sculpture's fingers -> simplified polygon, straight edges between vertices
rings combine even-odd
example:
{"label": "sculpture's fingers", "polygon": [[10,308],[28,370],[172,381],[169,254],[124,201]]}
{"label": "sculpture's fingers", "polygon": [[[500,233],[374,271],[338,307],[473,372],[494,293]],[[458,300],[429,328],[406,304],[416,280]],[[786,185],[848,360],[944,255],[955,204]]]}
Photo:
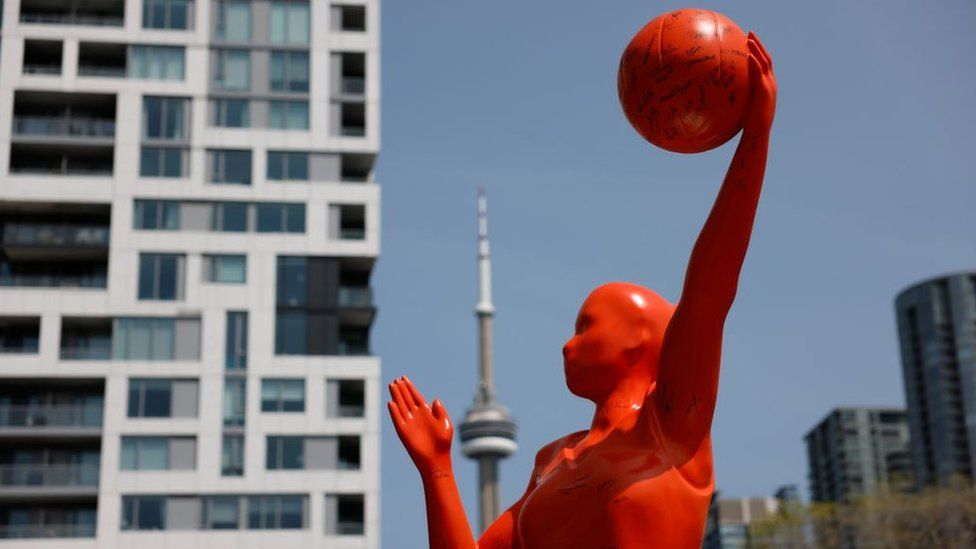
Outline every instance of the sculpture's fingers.
{"label": "sculpture's fingers", "polygon": [[765,61],[766,66],[771,70],[773,69],[773,63],[772,58],[768,51],[762,42],[757,35],[753,31],[752,35],[754,39],[762,53]]}
{"label": "sculpture's fingers", "polygon": [[399,399],[409,414],[411,414],[417,407],[413,401],[412,397],[402,382],[398,380],[394,385],[394,389],[397,391]]}
{"label": "sculpture's fingers", "polygon": [[447,413],[442,403],[439,399],[434,399],[432,407],[432,412],[435,418],[439,420],[443,420],[447,417]]}
{"label": "sculpture's fingers", "polygon": [[403,420],[398,408],[392,400],[387,403],[387,407],[395,427],[399,430],[400,424]]}
{"label": "sculpture's fingers", "polygon": [[767,67],[765,57],[756,40],[750,38],[747,42],[751,55],[750,57],[755,57],[759,64],[761,70],[761,74],[765,74],[767,71]]}
{"label": "sculpture's fingers", "polygon": [[408,378],[404,377],[403,380],[403,384],[412,398],[414,402],[417,407],[428,406],[427,402],[413,384]]}
{"label": "sculpture's fingers", "polygon": [[393,401],[397,407],[403,420],[410,418],[409,409],[402,396],[395,381],[389,385],[389,390]]}

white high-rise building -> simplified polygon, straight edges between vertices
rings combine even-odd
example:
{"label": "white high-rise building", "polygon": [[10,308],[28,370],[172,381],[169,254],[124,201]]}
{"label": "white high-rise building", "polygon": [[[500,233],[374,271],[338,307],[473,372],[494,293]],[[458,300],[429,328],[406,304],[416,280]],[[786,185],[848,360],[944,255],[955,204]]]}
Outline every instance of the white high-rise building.
{"label": "white high-rise building", "polygon": [[379,359],[370,354],[369,335],[375,313],[369,278],[379,251],[380,193],[372,172],[379,145],[379,0],[4,0],[0,52],[0,547],[114,548],[379,547]]}

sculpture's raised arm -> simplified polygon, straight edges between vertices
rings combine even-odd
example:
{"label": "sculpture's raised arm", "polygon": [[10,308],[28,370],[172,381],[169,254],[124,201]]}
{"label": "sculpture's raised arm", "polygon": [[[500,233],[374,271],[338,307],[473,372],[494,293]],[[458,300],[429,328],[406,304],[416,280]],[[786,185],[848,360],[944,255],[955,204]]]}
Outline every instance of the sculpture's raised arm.
{"label": "sculpture's raised arm", "polygon": [[[458,490],[454,475],[450,451],[453,435],[453,426],[442,403],[436,399],[431,406],[406,377],[401,377],[389,385],[391,400],[387,405],[397,433],[420,473],[424,492],[427,515],[429,545],[431,549],[469,549],[502,547],[516,549],[520,547],[515,531],[518,512],[522,504],[522,498],[500,515],[477,542],[473,537]],[[528,491],[532,489],[532,480]]]}
{"label": "sculpture's raised arm", "polygon": [[739,275],[748,246],[765,171],[770,130],[775,112],[776,86],[770,57],[755,35],[750,33],[748,38],[750,73],[753,94],[739,143],[714,205],[691,253],[681,296],[664,338],[658,367],[657,384],[652,397],[657,417],[675,459],[682,462],[694,455],[710,430],[717,394],[723,325],[736,293]]}

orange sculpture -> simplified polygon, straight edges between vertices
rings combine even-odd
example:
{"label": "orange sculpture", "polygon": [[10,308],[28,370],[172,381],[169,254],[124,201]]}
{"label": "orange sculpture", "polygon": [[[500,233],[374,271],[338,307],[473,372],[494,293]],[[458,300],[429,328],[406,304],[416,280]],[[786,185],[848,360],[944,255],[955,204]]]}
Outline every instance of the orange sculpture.
{"label": "orange sculpture", "polygon": [[777,88],[769,55],[752,32],[748,37],[749,76],[752,96],[745,114],[743,133],[715,203],[692,251],[680,300],[676,307],[649,289],[628,282],[601,285],[587,297],[576,320],[575,333],[563,347],[566,382],[571,393],[595,402],[596,411],[590,428],[555,440],[538,451],[525,493],[475,541],[457,490],[450,454],[454,428],[443,405],[436,399],[431,406],[406,377],[399,378],[390,385],[392,400],[388,406],[397,433],[422,476],[431,549],[592,549],[699,548],[714,484],[710,429],[717,395],[723,326],[736,293],[738,276],[747,250],[765,170],[770,131],[774,116]]}

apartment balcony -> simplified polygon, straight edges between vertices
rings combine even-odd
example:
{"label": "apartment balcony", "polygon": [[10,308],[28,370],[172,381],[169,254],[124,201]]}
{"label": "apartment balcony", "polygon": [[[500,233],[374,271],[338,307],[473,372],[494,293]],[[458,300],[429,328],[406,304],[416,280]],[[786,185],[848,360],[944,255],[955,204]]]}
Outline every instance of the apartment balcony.
{"label": "apartment balcony", "polygon": [[341,93],[345,96],[362,97],[366,91],[366,81],[364,77],[358,77],[349,76],[341,78]]}
{"label": "apartment balcony", "polygon": [[22,68],[23,74],[34,75],[61,75],[62,69],[63,45],[61,41],[47,40],[25,40]]}
{"label": "apartment balcony", "polygon": [[60,524],[50,523],[48,524],[34,524],[0,525],[0,539],[25,539],[48,538],[95,538],[96,528],[95,523],[87,524]]}
{"label": "apartment balcony", "polygon": [[99,476],[99,463],[85,463],[83,464],[0,464],[0,493],[8,488],[36,487],[51,488],[70,488],[97,487]]}
{"label": "apartment balcony", "polygon": [[52,429],[61,430],[67,429],[100,430],[103,416],[102,404],[37,405],[8,405],[0,404],[0,431],[11,432],[15,431]]}
{"label": "apartment balcony", "polygon": [[80,42],[79,46],[78,71],[78,76],[91,77],[125,78],[127,74],[127,63],[128,55],[127,44],[121,43]]}
{"label": "apartment balcony", "polygon": [[12,143],[10,149],[10,173],[20,175],[69,176],[94,177],[104,177],[113,175],[114,157],[114,148],[110,145],[94,145],[79,139],[77,144],[69,145],[56,145],[36,143]]}
{"label": "apartment balcony", "polygon": [[338,290],[338,304],[340,307],[363,308],[373,308],[373,302],[372,289],[367,286],[340,286]]}
{"label": "apartment balcony", "polygon": [[78,118],[55,116],[14,116],[13,120],[14,128],[13,132],[15,136],[49,137],[59,138],[65,137],[91,139],[89,138],[113,140],[115,133],[115,119],[99,118]]}
{"label": "apartment balcony", "polygon": [[7,257],[16,260],[64,258],[95,258],[107,255],[109,244],[110,228],[105,225],[71,225],[32,223],[7,223],[2,226],[2,244]]}
{"label": "apartment balcony", "polygon": [[95,26],[102,26],[121,27],[124,23],[124,0],[21,0],[20,22],[27,24]]}

